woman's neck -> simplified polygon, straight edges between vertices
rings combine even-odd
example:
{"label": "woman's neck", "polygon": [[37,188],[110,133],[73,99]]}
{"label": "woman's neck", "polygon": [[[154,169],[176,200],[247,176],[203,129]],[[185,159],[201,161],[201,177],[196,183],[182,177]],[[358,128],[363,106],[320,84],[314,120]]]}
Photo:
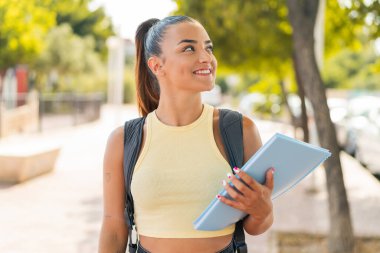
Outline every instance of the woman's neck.
{"label": "woman's neck", "polygon": [[183,126],[188,125],[195,121],[195,120],[199,118],[203,111],[203,107],[200,94],[190,97],[183,97],[177,96],[174,98],[172,97],[165,99],[166,96],[160,97],[159,105],[155,112],[158,119],[162,122],[167,125],[174,126]]}

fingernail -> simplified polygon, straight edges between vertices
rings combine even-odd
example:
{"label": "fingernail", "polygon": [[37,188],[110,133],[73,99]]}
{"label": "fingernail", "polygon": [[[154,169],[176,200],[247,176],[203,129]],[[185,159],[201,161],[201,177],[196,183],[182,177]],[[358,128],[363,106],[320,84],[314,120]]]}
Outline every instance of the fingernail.
{"label": "fingernail", "polygon": [[225,185],[227,184],[225,180],[222,180],[222,181],[223,186],[227,186]]}
{"label": "fingernail", "polygon": [[272,174],[274,174],[275,170],[275,168],[272,168],[271,172],[272,170]]}
{"label": "fingernail", "polygon": [[233,169],[237,175],[240,171],[240,169],[236,167],[233,168]]}
{"label": "fingernail", "polygon": [[218,193],[216,196],[219,200],[221,197]]}
{"label": "fingernail", "polygon": [[227,176],[230,180],[232,178],[232,174],[231,173],[227,173]]}

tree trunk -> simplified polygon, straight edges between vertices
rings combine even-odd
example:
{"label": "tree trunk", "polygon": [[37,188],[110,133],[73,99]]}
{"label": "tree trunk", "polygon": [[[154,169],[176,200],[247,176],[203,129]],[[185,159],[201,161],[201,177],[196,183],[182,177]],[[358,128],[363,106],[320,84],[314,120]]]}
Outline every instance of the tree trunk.
{"label": "tree trunk", "polygon": [[301,78],[301,74],[295,65],[295,52],[292,53],[293,58],[293,62],[294,66],[296,79],[297,83],[297,91],[301,101],[301,116],[300,123],[303,130],[304,137],[304,141],[307,142],[311,141],[310,140],[308,124],[308,119],[306,107],[305,98],[305,93],[304,89],[302,85]]}
{"label": "tree trunk", "polygon": [[335,129],[330,118],[324,86],[316,62],[314,50],[314,28],[316,16],[318,9],[319,1],[315,0],[287,0],[289,12],[289,17],[293,30],[293,48],[295,55],[294,59],[296,68],[300,75],[300,80],[306,95],[310,100],[313,107],[320,145],[330,150],[333,155],[324,162],[325,168],[328,195],[329,207],[330,228],[328,248],[330,253],[352,253],[354,249],[354,239],[350,216],[350,212],[345,188],[343,178]]}
{"label": "tree trunk", "polygon": [[304,92],[300,93],[299,88],[298,86],[298,96],[300,97],[301,103],[301,115],[298,119],[297,115],[296,117],[292,111],[288,102],[288,92],[285,87],[283,79],[282,81],[281,79],[279,84],[280,84],[282,96],[286,107],[289,113],[290,117],[290,121],[294,129],[294,136],[297,137],[297,128],[301,127],[303,131],[303,139],[305,142],[309,142],[309,131],[308,126],[306,109],[305,105],[305,101]]}
{"label": "tree trunk", "polygon": [[287,109],[289,113],[290,117],[290,122],[294,128],[295,130],[297,127],[296,117],[291,109],[289,104],[288,101],[288,91],[286,90],[284,80],[280,80],[279,85],[280,85],[282,98],[284,102],[285,106]]}

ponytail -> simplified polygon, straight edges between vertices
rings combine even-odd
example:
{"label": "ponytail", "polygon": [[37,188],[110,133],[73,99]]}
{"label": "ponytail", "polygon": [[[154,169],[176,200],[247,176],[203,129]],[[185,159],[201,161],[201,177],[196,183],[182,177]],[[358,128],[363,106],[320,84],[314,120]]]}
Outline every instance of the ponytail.
{"label": "ponytail", "polygon": [[146,61],[145,54],[146,56],[145,48],[145,44],[146,36],[149,30],[153,25],[159,21],[158,19],[149,19],[141,24],[138,28],[136,34],[135,38],[136,50],[136,59],[135,72],[137,97],[137,101],[140,114],[145,117],[148,113],[154,110],[158,107],[159,95],[159,91],[157,79],[151,73]]}
{"label": "ponytail", "polygon": [[140,24],[137,29],[135,37],[136,51],[136,58],[135,73],[137,97],[138,108],[141,115],[145,117],[149,113],[155,110],[158,106],[160,95],[160,90],[158,81],[154,74],[152,73],[147,64],[147,61],[152,55],[161,56],[161,48],[160,43],[163,39],[164,33],[168,26],[178,23],[185,22],[195,22],[196,20],[186,16],[169,16],[160,21],[159,19],[150,19]]}

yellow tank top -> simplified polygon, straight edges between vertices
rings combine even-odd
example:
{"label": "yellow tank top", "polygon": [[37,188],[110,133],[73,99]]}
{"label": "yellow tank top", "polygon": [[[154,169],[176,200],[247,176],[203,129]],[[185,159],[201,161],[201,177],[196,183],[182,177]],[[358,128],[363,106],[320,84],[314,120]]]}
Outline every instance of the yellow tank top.
{"label": "yellow tank top", "polygon": [[146,120],[146,140],[142,151],[136,163],[131,184],[131,191],[134,199],[135,219],[138,234],[158,238],[200,238],[213,237],[232,234],[235,228],[234,224],[222,230],[214,231],[199,231],[194,229],[192,223],[204,210],[223,187],[222,180],[227,178],[227,173],[231,171],[230,165],[221,154],[215,142],[213,134],[213,107],[204,103],[201,116],[189,125],[176,127],[166,125],[159,120],[154,111],[148,114]]}

